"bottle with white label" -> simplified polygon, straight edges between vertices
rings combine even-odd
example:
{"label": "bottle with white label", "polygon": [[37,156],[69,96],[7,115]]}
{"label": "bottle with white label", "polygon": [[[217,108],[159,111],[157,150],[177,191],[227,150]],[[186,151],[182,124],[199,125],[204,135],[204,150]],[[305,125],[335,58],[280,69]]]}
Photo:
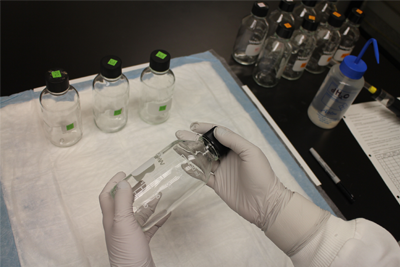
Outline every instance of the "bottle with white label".
{"label": "bottle with white label", "polygon": [[266,18],[269,8],[269,6],[264,2],[254,2],[251,14],[243,18],[236,38],[233,50],[232,56],[234,60],[240,64],[245,65],[250,65],[255,63],[264,43],[266,37],[269,29],[269,26]]}
{"label": "bottle with white label", "polygon": [[342,62],[345,57],[351,54],[354,47],[360,36],[359,26],[361,22],[365,15],[363,11],[357,8],[353,8],[351,12],[345,22],[342,26],[339,31],[341,35],[341,40],[340,44],[333,57],[330,63],[332,65]]}
{"label": "bottle with white label", "polygon": [[320,88],[311,103],[308,109],[308,116],[313,123],[321,128],[328,129],[334,128],[340,121],[347,110],[353,102],[365,84],[363,76],[368,67],[361,58],[369,45],[369,44],[373,43],[376,60],[379,65],[379,55],[377,43],[375,39],[370,39],[364,46],[358,57],[350,55],[344,58],[341,64],[337,64],[332,67],[326,77]]}
{"label": "bottle with white label", "polygon": [[292,25],[289,22],[284,24],[279,24],[275,34],[267,38],[266,43],[263,49],[258,58],[253,71],[253,78],[257,84],[263,87],[269,88],[273,87],[277,85],[281,77],[287,63],[292,52],[292,48],[289,42],[294,30]]}
{"label": "bottle with white label", "polygon": [[[154,156],[148,160],[131,173],[124,179],[132,186],[134,196],[133,209],[133,213],[146,212],[153,215],[143,224],[139,219],[138,222],[144,231],[148,230],[206,184],[209,180],[212,164],[219,159],[228,153],[229,149],[222,145],[218,141],[214,136],[214,128],[201,136],[197,141],[178,140],[173,142]],[[115,186],[111,191],[111,195],[114,196],[119,187]]]}
{"label": "bottle with white label", "polygon": [[295,20],[295,24],[294,26],[295,30],[299,29],[303,22],[303,18],[306,16],[310,15],[315,16],[317,21],[319,19],[316,11],[315,8],[317,1],[313,0],[302,0],[298,6],[294,8],[293,15]]}
{"label": "bottle with white label", "polygon": [[68,147],[77,143],[82,137],[82,125],[80,101],[78,91],[73,86],[69,84],[69,77],[67,72],[60,68],[48,70],[45,75],[46,83],[46,88],[41,92],[39,100],[41,105],[41,109],[43,122],[44,131],[47,137],[53,145],[60,147]]}
{"label": "bottle with white label", "polygon": [[317,28],[319,24],[312,15],[307,15],[304,19],[302,25],[299,30],[294,31],[293,35],[290,41],[292,48],[292,53],[282,75],[283,78],[290,80],[296,80],[300,78],[304,71],[310,57],[316,45],[316,41],[315,34]]}
{"label": "bottle with white label", "polygon": [[97,75],[93,81],[92,87],[93,95],[93,112],[95,124],[101,131],[110,133],[118,131],[125,127],[128,118],[129,86],[129,82],[126,76],[122,72],[122,60],[118,57],[114,55],[103,57],[100,62],[100,74]]}
{"label": "bottle with white label", "polygon": [[319,74],[325,71],[326,67],[329,63],[333,56],[336,50],[339,45],[341,39],[341,35],[339,32],[339,30],[345,20],[344,16],[337,12],[333,12],[330,16],[326,25],[320,25],[316,32],[317,44],[309,61],[306,67],[307,71],[314,74]]}
{"label": "bottle with white label", "polygon": [[320,1],[316,4],[315,9],[317,13],[319,20],[322,25],[326,24],[329,17],[331,13],[336,12],[338,11],[337,6],[337,0],[327,0],[323,1]]}
{"label": "bottle with white label", "polygon": [[283,23],[289,23],[293,26],[295,24],[295,20],[293,15],[292,12],[295,6],[295,2],[292,0],[280,0],[279,6],[276,10],[272,11],[270,15],[267,20],[269,24],[269,31],[267,37],[274,35],[278,26],[278,24]]}
{"label": "bottle with white label", "polygon": [[149,67],[145,68],[141,74],[140,79],[141,83],[140,90],[140,101],[139,114],[142,120],[150,124],[159,124],[164,122],[169,119],[175,83],[175,74],[169,69],[171,56],[167,51],[158,49],[153,51],[150,56],[150,62]]}

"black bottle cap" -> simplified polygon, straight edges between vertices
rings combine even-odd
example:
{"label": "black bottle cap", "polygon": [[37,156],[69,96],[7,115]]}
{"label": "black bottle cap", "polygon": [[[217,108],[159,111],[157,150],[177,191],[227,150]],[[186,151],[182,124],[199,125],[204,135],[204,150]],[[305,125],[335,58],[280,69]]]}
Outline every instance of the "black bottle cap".
{"label": "black bottle cap", "polygon": [[100,72],[104,77],[109,78],[115,78],[119,77],[122,73],[122,60],[118,57],[114,55],[110,55],[102,58],[100,62]]}
{"label": "black bottle cap", "polygon": [[154,71],[161,72],[167,71],[169,69],[171,56],[170,55],[167,51],[159,49],[153,51],[150,56],[150,68],[154,70]]}
{"label": "black bottle cap", "polygon": [[341,14],[335,11],[336,12],[331,13],[328,19],[328,24],[334,27],[341,27],[345,20],[345,17]]}
{"label": "black bottle cap", "polygon": [[291,38],[292,34],[293,34],[294,28],[290,23],[283,23],[285,24],[280,23],[277,28],[276,33],[279,37],[281,37],[285,39],[287,39]]}
{"label": "black bottle cap", "polygon": [[353,8],[351,12],[348,17],[349,21],[350,21],[355,24],[360,24],[363,19],[365,16],[364,12],[361,10],[357,8]]}
{"label": "black bottle cap", "polygon": [[218,154],[218,157],[221,157],[225,155],[229,152],[229,148],[228,148],[220,143],[215,137],[214,134],[214,130],[216,127],[216,126],[214,127],[202,135],[202,138],[206,139],[209,143],[211,143],[214,148]]}
{"label": "black bottle cap", "polygon": [[69,87],[69,78],[68,73],[64,70],[60,68],[52,68],[45,73],[46,86],[49,91],[55,93],[60,93],[66,91]]}
{"label": "black bottle cap", "polygon": [[303,19],[302,27],[307,30],[312,31],[316,31],[319,25],[319,23],[320,22],[316,21],[316,17],[312,15],[306,15]]}
{"label": "black bottle cap", "polygon": [[308,0],[310,1],[304,0],[302,2],[302,3],[307,6],[310,7],[314,7],[316,5],[317,1],[313,0],[315,1]]}
{"label": "black bottle cap", "polygon": [[254,16],[261,17],[266,17],[268,13],[269,9],[269,6],[264,2],[254,2],[253,7],[251,12]]}
{"label": "black bottle cap", "polygon": [[279,8],[283,11],[288,12],[292,12],[296,4],[295,3],[293,0],[281,0],[279,4]]}

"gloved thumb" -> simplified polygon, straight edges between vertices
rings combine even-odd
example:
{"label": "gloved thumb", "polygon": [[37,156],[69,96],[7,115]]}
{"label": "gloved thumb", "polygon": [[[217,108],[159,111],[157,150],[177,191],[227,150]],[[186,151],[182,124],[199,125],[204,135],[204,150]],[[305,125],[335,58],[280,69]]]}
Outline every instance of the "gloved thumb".
{"label": "gloved thumb", "polygon": [[223,145],[229,148],[241,157],[245,154],[246,154],[246,152],[255,147],[254,145],[239,135],[224,127],[219,126],[214,129],[214,135],[219,142]]}
{"label": "gloved thumb", "polygon": [[117,189],[115,194],[114,203],[114,211],[115,209],[114,219],[121,216],[124,217],[131,213],[132,213],[133,216],[132,202],[133,204],[133,194],[132,189],[130,185],[127,181],[123,180],[117,184]]}

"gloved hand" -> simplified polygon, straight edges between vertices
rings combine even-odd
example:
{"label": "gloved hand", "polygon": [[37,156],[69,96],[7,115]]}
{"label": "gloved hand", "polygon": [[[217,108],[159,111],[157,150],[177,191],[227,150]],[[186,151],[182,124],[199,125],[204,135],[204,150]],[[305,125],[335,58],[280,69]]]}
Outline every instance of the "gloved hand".
{"label": "gloved hand", "polygon": [[[207,185],[214,189],[217,194],[226,202],[228,206],[244,218],[264,231],[267,236],[285,252],[289,254],[303,246],[310,233],[315,234],[314,230],[318,230],[317,226],[326,220],[327,213],[300,195],[289,190],[279,181],[271,167],[267,158],[259,148],[225,127],[219,126],[214,131],[214,135],[221,144],[231,149],[226,156],[215,162]],[[194,122],[190,127],[195,133],[187,131],[178,131],[176,135],[178,139],[197,140],[199,136],[217,125],[206,123],[200,123]]]}
{"label": "gloved hand", "polygon": [[[143,220],[143,224],[153,214],[151,213],[134,215],[132,207],[133,199],[133,192],[129,183],[123,180],[126,176],[123,172],[119,172],[108,182],[99,196],[99,200],[103,215],[103,225],[105,233],[107,248],[111,266],[149,267],[155,265],[152,258],[149,245],[150,240],[159,228],[163,225],[170,215],[168,215],[147,231],[143,232],[137,220]],[[154,212],[158,199],[152,203],[148,203],[151,209],[146,209],[146,211],[152,210]],[[115,198],[112,198],[110,192],[116,184],[118,188],[116,191]]]}

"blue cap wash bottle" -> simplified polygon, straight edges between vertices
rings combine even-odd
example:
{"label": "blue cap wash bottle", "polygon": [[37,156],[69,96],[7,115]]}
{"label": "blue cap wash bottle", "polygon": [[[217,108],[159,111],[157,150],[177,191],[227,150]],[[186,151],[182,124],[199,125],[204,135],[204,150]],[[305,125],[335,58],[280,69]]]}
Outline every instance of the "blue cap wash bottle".
{"label": "blue cap wash bottle", "polygon": [[332,67],[310,105],[308,109],[308,116],[313,123],[321,128],[328,129],[334,128],[340,121],[342,117],[353,102],[363,87],[364,85],[364,78],[363,76],[367,69],[367,65],[361,58],[370,44],[372,43],[374,47],[374,51],[376,59],[379,65],[379,58],[378,45],[376,40],[372,38],[367,41],[358,57],[351,55],[345,57],[341,64],[337,64]]}

